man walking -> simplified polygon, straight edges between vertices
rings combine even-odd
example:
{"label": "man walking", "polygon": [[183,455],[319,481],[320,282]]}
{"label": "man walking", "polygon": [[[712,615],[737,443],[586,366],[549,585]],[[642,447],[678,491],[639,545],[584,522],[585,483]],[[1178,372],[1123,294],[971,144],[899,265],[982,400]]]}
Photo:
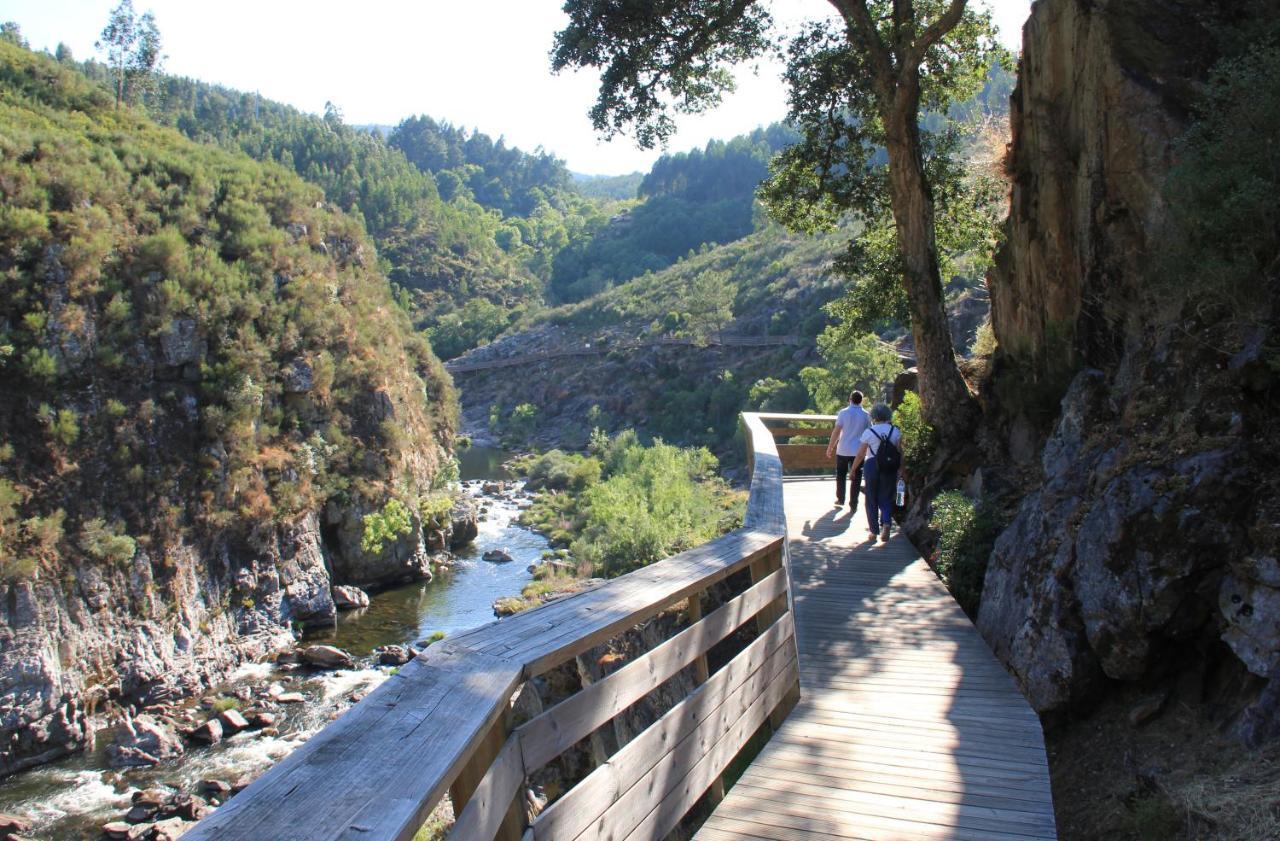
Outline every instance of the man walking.
{"label": "man walking", "polygon": [[849,404],[838,413],[826,452],[828,460],[834,453],[836,460],[836,491],[835,506],[844,506],[847,476],[851,512],[856,512],[862,477],[862,467],[859,463],[855,469],[850,470],[858,451],[862,435],[870,423],[867,413],[862,408],[863,394],[855,389],[849,396]]}

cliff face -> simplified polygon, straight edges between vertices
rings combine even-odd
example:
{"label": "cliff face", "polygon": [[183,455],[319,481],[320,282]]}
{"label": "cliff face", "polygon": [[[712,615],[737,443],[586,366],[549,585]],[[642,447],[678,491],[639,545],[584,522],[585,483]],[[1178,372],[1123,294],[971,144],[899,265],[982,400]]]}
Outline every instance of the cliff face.
{"label": "cliff face", "polygon": [[1215,58],[1215,27],[1244,4],[1038,0],[1024,31],[1024,52],[1013,102],[1012,203],[1007,241],[989,278],[993,327],[1001,348],[985,392],[993,449],[1024,485],[1021,504],[990,558],[978,625],[993,648],[1014,671],[1039,712],[1058,712],[1086,705],[1113,683],[1177,685],[1190,701],[1212,700],[1239,735],[1253,742],[1280,733],[1275,695],[1280,694],[1280,602],[1273,486],[1276,446],[1272,373],[1259,373],[1272,329],[1273,279],[1259,278],[1256,321],[1246,329],[1235,319],[1210,317],[1161,291],[1153,270],[1170,233],[1165,181],[1190,118],[1193,95]]}

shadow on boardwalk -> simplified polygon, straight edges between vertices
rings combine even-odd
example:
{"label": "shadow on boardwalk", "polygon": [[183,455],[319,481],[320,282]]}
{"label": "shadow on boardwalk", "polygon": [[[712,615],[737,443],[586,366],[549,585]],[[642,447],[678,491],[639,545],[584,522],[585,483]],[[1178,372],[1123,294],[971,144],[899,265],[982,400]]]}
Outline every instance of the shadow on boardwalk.
{"label": "shadow on boardwalk", "polygon": [[787,480],[785,491],[802,681],[802,701],[697,834],[703,839],[1026,839],[1056,838],[1046,760],[1039,721],[953,599],[904,536],[883,544],[868,542],[865,514],[832,507],[830,480]]}

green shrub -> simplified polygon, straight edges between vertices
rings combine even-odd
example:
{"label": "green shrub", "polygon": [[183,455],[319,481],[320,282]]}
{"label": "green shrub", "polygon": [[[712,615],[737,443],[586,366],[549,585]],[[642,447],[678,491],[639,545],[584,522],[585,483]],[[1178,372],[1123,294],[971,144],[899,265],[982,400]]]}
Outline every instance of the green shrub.
{"label": "green shrub", "polygon": [[602,469],[600,461],[595,458],[578,454],[567,454],[557,448],[540,455],[527,466],[527,486],[531,491],[546,490],[569,491],[575,493],[579,493],[600,480]]}
{"label": "green shrub", "polygon": [[907,392],[902,402],[894,412],[893,423],[903,431],[903,464],[910,476],[922,476],[927,473],[935,455],[937,446],[936,431],[923,419],[920,397],[914,392]]}
{"label": "green shrub", "polygon": [[118,565],[125,563],[133,558],[137,548],[136,541],[125,533],[123,523],[107,524],[101,517],[87,520],[81,527],[79,545],[89,556],[100,562]]}
{"label": "green shrub", "polygon": [[361,545],[364,552],[375,555],[382,552],[385,543],[394,542],[412,530],[412,523],[409,510],[400,500],[393,498],[387,501],[381,511],[365,515],[363,519],[364,528]]}
{"label": "green shrub", "polygon": [[508,438],[516,442],[525,442],[532,436],[535,428],[537,415],[537,407],[529,403],[522,403],[515,407],[505,421],[505,433]]}
{"label": "green shrub", "polygon": [[211,708],[214,712],[219,713],[239,708],[239,700],[233,697],[220,697],[214,700]]}
{"label": "green shrub", "polygon": [[976,616],[980,603],[988,560],[1001,528],[989,505],[982,501],[975,503],[959,491],[947,491],[935,498],[929,526],[939,534],[933,566],[961,606],[971,617]]}

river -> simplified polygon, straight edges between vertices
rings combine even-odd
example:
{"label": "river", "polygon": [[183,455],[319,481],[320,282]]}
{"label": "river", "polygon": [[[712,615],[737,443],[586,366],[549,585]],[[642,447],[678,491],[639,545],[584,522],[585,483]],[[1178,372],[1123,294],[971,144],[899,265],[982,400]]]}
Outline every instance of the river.
{"label": "river", "polygon": [[[353,698],[369,692],[389,676],[391,668],[377,666],[369,655],[379,645],[415,643],[441,631],[447,635],[493,620],[492,602],[499,597],[517,594],[530,578],[529,565],[538,561],[548,545],[543,537],[515,524],[519,506],[511,498],[485,496],[489,506],[474,544],[458,552],[457,565],[431,581],[375,593],[367,610],[341,614],[336,628],[308,636],[307,642],[322,642],[343,648],[357,658],[359,668],[335,672],[286,672],[271,663],[247,664],[210,695],[252,692],[255,699],[273,682],[304,695],[307,703],[281,706],[272,710],[281,716],[275,736],[248,730],[210,747],[190,747],[182,758],[151,768],[119,771],[108,768],[104,751],[111,731],[101,733],[94,750],[34,769],[0,782],[0,811],[34,821],[34,828],[24,835],[37,839],[99,839],[101,824],[122,818],[135,791],[162,785],[196,793],[202,779],[230,781],[255,776],[293,750],[350,705]],[[505,453],[491,447],[474,447],[458,453],[464,491],[478,497],[483,480],[510,480],[501,466]],[[515,558],[510,563],[489,563],[480,558],[489,549],[505,549]]]}

